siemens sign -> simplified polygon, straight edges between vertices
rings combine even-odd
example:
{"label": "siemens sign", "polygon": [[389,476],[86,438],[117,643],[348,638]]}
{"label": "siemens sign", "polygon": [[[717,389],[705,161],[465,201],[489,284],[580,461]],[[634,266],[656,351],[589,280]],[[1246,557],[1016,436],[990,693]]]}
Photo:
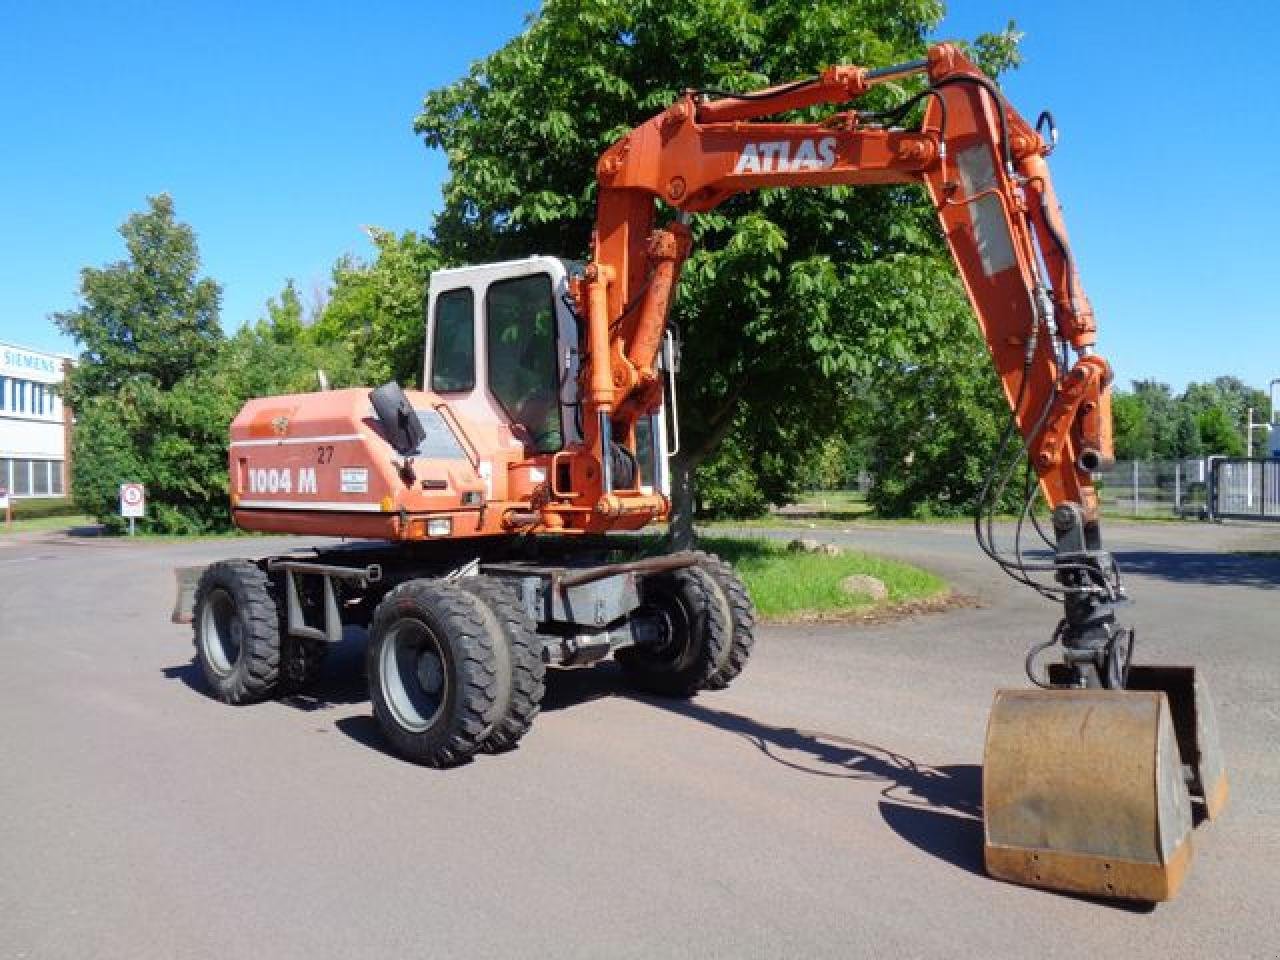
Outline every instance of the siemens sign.
{"label": "siemens sign", "polygon": [[61,371],[58,361],[53,357],[6,348],[0,354],[4,369],[9,372],[18,373],[35,373],[47,376],[57,377]]}

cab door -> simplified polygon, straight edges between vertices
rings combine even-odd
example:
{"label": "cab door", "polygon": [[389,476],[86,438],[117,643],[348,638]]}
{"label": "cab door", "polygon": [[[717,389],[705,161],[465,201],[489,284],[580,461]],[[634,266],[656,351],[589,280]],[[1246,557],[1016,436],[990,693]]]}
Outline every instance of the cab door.
{"label": "cab door", "polygon": [[579,333],[576,318],[568,305],[569,266],[555,257],[534,257],[523,260],[434,272],[428,302],[427,352],[423,383],[471,423],[503,425],[508,442],[522,447],[524,457],[553,453],[581,438],[578,410]]}

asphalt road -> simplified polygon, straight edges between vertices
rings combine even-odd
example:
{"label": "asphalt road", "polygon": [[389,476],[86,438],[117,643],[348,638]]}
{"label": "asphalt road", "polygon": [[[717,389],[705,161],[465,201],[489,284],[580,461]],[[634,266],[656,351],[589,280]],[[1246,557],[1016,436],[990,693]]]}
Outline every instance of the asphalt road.
{"label": "asphalt road", "polygon": [[1119,527],[1112,543],[1129,572],[1144,659],[1201,666],[1215,692],[1234,794],[1225,818],[1198,829],[1196,863],[1179,899],[1151,911],[995,883],[982,874],[979,767],[986,714],[994,687],[1024,684],[1020,663],[1027,644],[1048,635],[1057,613],[995,572],[960,529],[907,527],[814,535],[912,559],[938,570],[984,605],[887,625],[766,627],[748,670],[730,690],[678,705],[627,696],[609,667],[555,676],[545,711],[519,750],[443,773],[414,767],[386,754],[368,712],[358,636],[337,651],[314,697],[231,709],[202,694],[187,628],[169,624],[172,567],[282,547],[262,539],[182,544],[73,541],[55,537],[0,540],[0,956],[7,957],[664,957],[1278,957],[1280,884],[1280,558],[1224,552],[1280,542],[1279,531],[1188,525]]}

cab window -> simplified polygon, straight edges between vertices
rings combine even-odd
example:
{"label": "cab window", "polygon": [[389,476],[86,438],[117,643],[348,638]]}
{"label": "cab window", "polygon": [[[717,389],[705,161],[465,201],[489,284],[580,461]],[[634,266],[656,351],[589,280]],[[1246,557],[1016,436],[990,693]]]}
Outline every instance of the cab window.
{"label": "cab window", "polygon": [[486,295],[486,332],[489,390],[508,416],[521,439],[537,453],[554,452],[563,447],[556,344],[556,323],[551,278],[546,274],[535,274],[492,283]]}
{"label": "cab window", "polygon": [[430,390],[441,393],[470,391],[475,385],[474,300],[471,288],[460,288],[441,293],[436,297],[432,352]]}

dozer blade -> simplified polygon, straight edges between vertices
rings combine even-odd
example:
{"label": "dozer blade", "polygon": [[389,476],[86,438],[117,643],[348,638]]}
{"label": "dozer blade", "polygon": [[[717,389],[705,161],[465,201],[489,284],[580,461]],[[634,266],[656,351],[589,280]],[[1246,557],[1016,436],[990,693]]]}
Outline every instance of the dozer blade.
{"label": "dozer blade", "polygon": [[1202,803],[1205,814],[1209,819],[1216,819],[1225,808],[1229,791],[1215,713],[1206,684],[1191,667],[1134,665],[1130,668],[1126,685],[1129,690],[1164,692],[1168,699],[1180,754],[1192,797]]}
{"label": "dozer blade", "polygon": [[998,690],[988,725],[983,774],[983,797],[986,869],[993,877],[1022,884],[1091,895],[1156,902],[1175,896],[1191,860],[1191,808],[1168,698],[1160,691],[1065,690]]}

